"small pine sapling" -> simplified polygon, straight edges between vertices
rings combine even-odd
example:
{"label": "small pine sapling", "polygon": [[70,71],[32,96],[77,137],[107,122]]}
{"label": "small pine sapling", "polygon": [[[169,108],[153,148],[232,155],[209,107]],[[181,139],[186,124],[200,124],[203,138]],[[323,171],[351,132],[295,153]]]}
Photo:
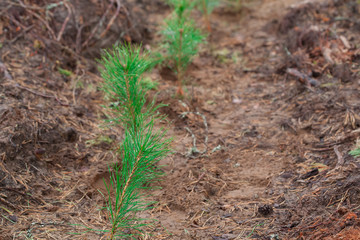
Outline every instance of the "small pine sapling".
{"label": "small pine sapling", "polygon": [[207,31],[210,33],[212,30],[210,22],[210,15],[216,6],[217,7],[219,4],[219,0],[197,0],[197,3],[198,7],[203,14],[204,16],[205,22],[207,27]]}
{"label": "small pine sapling", "polygon": [[200,30],[196,28],[194,22],[187,18],[183,18],[185,10],[179,10],[175,8],[175,13],[173,17],[165,21],[166,26],[162,33],[164,37],[165,45],[167,52],[167,56],[173,63],[175,73],[176,71],[178,86],[177,95],[183,96],[184,94],[182,87],[183,78],[187,68],[192,59],[198,52],[198,47],[200,43],[202,43],[205,37],[201,34]]}
{"label": "small pine sapling", "polygon": [[191,11],[194,7],[196,3],[195,1],[185,0],[168,0],[169,5],[173,7],[176,18],[180,21],[186,20],[187,17],[189,17]]}
{"label": "small pine sapling", "polygon": [[102,231],[111,239],[116,239],[133,238],[136,233],[141,232],[141,227],[145,225],[142,220],[136,217],[136,213],[144,210],[148,208],[149,203],[144,202],[143,195],[139,192],[149,188],[149,183],[156,181],[161,174],[156,164],[161,159],[168,155],[170,152],[169,148],[170,140],[165,137],[165,132],[163,129],[155,130],[155,122],[163,118],[156,112],[160,106],[155,105],[153,100],[151,103],[146,104],[146,89],[142,88],[141,81],[141,75],[148,69],[152,62],[146,54],[140,55],[140,47],[122,46],[114,47],[112,52],[105,51],[100,62],[105,68],[100,70],[104,81],[103,89],[110,96],[113,101],[110,107],[116,115],[111,121],[124,127],[125,133],[125,137],[121,145],[120,150],[121,162],[110,166],[110,184],[105,184],[108,195],[105,200],[107,204],[105,208],[109,215],[110,225],[108,229]]}

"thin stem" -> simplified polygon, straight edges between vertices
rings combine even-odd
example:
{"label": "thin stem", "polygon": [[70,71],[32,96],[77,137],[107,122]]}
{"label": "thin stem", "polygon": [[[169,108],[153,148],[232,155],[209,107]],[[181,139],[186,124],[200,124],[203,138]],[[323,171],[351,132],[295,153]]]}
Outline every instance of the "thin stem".
{"label": "thin stem", "polygon": [[180,29],[179,32],[180,36],[179,37],[179,50],[178,54],[177,69],[177,75],[178,87],[177,94],[179,95],[183,95],[182,84],[182,52],[183,38],[183,34],[184,30],[182,29]]}
{"label": "thin stem", "polygon": [[135,131],[135,135],[137,131],[136,120],[135,113],[133,105],[133,101],[132,103],[130,93],[130,88],[129,77],[127,75],[128,75],[126,72],[125,76],[126,74],[125,80],[126,84],[126,92],[128,100],[128,105],[133,122],[133,124]]}
{"label": "thin stem", "polygon": [[206,0],[202,0],[203,9],[205,20],[207,27],[208,32],[210,33],[212,31],[210,23],[209,18],[208,12],[206,4]]}
{"label": "thin stem", "polygon": [[[121,151],[123,158],[121,163],[121,167],[113,166],[110,179],[110,185],[106,186],[109,196],[107,203],[107,208],[110,213],[110,217],[111,225],[108,234],[109,239],[115,239],[119,237],[129,236],[133,235],[121,231],[124,229],[132,229],[137,232],[140,226],[146,225],[137,222],[141,220],[136,217],[136,212],[146,209],[147,202],[141,196],[139,189],[150,188],[143,185],[151,181],[160,175],[153,166],[156,162],[167,155],[168,151],[167,141],[163,139],[165,132],[152,132],[154,125],[153,119],[157,119],[156,109],[161,106],[156,106],[152,103],[145,107],[145,91],[139,83],[141,74],[146,71],[151,64],[151,60],[146,56],[140,56],[140,48],[134,48],[125,45],[114,48],[113,54],[106,51],[101,62],[106,68],[101,72],[105,80],[104,90],[109,94],[111,98],[118,97],[118,103],[122,104],[109,106],[114,110],[120,111],[119,117],[114,119],[119,123],[124,125],[125,134],[125,138],[122,144]],[[178,69],[181,70],[181,64]]]}
{"label": "thin stem", "polygon": [[[122,193],[120,198],[120,202],[118,206],[117,213],[116,211],[115,218],[117,217],[119,213],[123,204],[125,197],[125,193],[126,193],[133,176],[137,171],[138,164],[140,160],[142,155],[143,150],[142,147],[137,157],[133,168],[130,174],[127,179],[125,184],[122,190]],[[115,235],[117,231],[116,222],[115,220],[112,225],[112,229],[110,239],[114,239],[114,235]]]}
{"label": "thin stem", "polygon": [[240,10],[241,9],[242,1],[241,0],[237,0],[237,3],[236,10]]}

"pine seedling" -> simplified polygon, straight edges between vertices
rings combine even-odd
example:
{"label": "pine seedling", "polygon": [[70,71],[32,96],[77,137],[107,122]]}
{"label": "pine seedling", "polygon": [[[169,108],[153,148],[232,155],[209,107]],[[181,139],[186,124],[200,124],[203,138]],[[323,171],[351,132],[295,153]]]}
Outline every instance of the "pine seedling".
{"label": "pine seedling", "polygon": [[166,23],[166,28],[162,31],[163,37],[164,35],[165,46],[168,55],[167,56],[173,63],[173,68],[177,76],[178,87],[177,94],[181,96],[184,94],[182,87],[183,78],[186,71],[187,67],[193,58],[198,52],[198,47],[200,43],[202,43],[205,37],[201,33],[195,26],[194,22],[190,20],[174,17],[165,21]]}
{"label": "pine seedling", "polygon": [[217,7],[219,4],[220,3],[219,0],[197,0],[197,3],[198,7],[203,14],[204,15],[205,21],[207,27],[207,31],[210,33],[212,31],[210,21],[210,16],[215,7]]}
{"label": "pine seedling", "polygon": [[168,0],[169,5],[174,8],[174,12],[176,15],[176,19],[178,19],[178,21],[182,21],[189,17],[191,11],[194,7],[196,3],[195,1],[185,0]]}
{"label": "pine seedling", "polygon": [[114,48],[112,52],[104,51],[101,62],[104,67],[105,68],[100,70],[103,78],[105,82],[103,86],[103,90],[114,102],[110,107],[118,116],[118,118],[110,120],[118,124],[124,124],[126,128],[133,126],[138,127],[138,122],[145,104],[145,92],[140,85],[140,76],[148,69],[151,64],[151,61],[147,55],[140,57],[140,48],[134,48],[130,46],[120,46]]}
{"label": "pine seedling", "polygon": [[109,167],[110,175],[110,184],[105,184],[107,190],[106,205],[105,209],[107,210],[110,222],[110,227],[102,232],[107,232],[109,239],[115,239],[134,238],[134,234],[141,232],[141,227],[145,225],[142,220],[136,217],[136,213],[144,210],[148,208],[149,203],[144,201],[142,191],[150,188],[149,183],[156,181],[161,174],[155,164],[170,153],[169,146],[170,140],[165,138],[165,133],[164,129],[154,130],[154,122],[163,118],[157,114],[157,109],[162,106],[155,106],[154,101],[146,105],[145,90],[141,86],[141,75],[152,63],[147,54],[141,55],[139,47],[123,46],[119,46],[114,48],[112,52],[105,51],[100,62],[105,68],[100,70],[104,81],[103,89],[110,96],[114,103],[109,107],[115,112],[116,116],[112,121],[118,124],[122,124],[125,130],[125,137],[121,146],[121,163],[113,165]]}

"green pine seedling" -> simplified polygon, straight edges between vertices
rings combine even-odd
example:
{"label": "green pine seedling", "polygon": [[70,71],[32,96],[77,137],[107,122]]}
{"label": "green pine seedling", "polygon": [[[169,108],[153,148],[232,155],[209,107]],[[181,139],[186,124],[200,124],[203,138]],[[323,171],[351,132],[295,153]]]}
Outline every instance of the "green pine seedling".
{"label": "green pine seedling", "polygon": [[180,21],[186,20],[187,17],[189,17],[191,11],[194,7],[196,3],[195,1],[183,0],[168,0],[169,5],[173,7],[174,11],[175,15],[176,13],[176,18]]}
{"label": "green pine seedling", "polygon": [[202,43],[205,37],[204,36],[191,20],[181,19],[174,17],[165,21],[167,27],[162,32],[164,38],[165,44],[164,44],[167,51],[167,56],[173,63],[173,68],[177,75],[178,87],[177,94],[181,96],[185,94],[182,89],[182,84],[184,75],[186,71],[187,67],[191,62],[193,58],[198,52],[198,47],[200,43]]}
{"label": "green pine seedling", "polygon": [[118,116],[118,118],[110,120],[118,124],[123,124],[127,127],[135,126],[135,129],[139,127],[139,118],[142,114],[146,102],[145,97],[146,92],[141,87],[140,76],[152,65],[152,61],[149,56],[145,54],[140,58],[140,48],[125,46],[114,47],[113,52],[104,51],[101,62],[104,67],[105,68],[100,70],[103,78],[105,82],[102,88],[113,101],[110,107]]}
{"label": "green pine seedling", "polygon": [[110,221],[110,227],[103,231],[107,234],[109,239],[115,239],[134,238],[134,234],[141,232],[141,227],[145,225],[142,220],[136,217],[136,213],[144,210],[148,208],[149,203],[143,201],[143,195],[139,192],[150,188],[149,183],[156,181],[161,174],[155,164],[170,153],[169,146],[170,140],[165,137],[166,132],[162,129],[158,130],[154,129],[155,122],[163,118],[157,113],[157,109],[162,106],[156,106],[153,102],[146,104],[146,89],[143,89],[141,83],[141,76],[148,67],[152,64],[152,60],[146,54],[140,55],[140,47],[122,46],[115,47],[111,52],[105,51],[100,62],[105,68],[100,70],[104,81],[103,89],[110,96],[114,103],[110,107],[117,116],[112,121],[123,126],[125,130],[125,137],[121,146],[121,163],[113,165],[109,167],[110,174],[110,185],[104,182],[109,196],[105,198],[107,204],[105,208],[108,213]]}
{"label": "green pine seedling", "polygon": [[200,10],[203,14],[205,19],[206,27],[207,25],[207,31],[210,33],[212,31],[209,17],[212,12],[214,9],[214,8],[218,6],[220,2],[218,1],[220,0],[197,0],[197,4]]}

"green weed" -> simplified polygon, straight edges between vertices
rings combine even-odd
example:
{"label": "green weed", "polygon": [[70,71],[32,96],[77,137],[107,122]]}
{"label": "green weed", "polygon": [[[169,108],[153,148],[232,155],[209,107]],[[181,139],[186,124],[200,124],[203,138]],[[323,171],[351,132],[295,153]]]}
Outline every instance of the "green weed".
{"label": "green weed", "polygon": [[59,73],[67,77],[70,77],[73,73],[72,72],[67,70],[60,67],[58,67],[58,69]]}
{"label": "green weed", "polygon": [[357,140],[354,150],[350,151],[349,154],[355,157],[359,157],[360,155],[360,140]]}

